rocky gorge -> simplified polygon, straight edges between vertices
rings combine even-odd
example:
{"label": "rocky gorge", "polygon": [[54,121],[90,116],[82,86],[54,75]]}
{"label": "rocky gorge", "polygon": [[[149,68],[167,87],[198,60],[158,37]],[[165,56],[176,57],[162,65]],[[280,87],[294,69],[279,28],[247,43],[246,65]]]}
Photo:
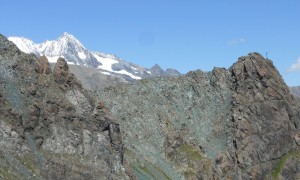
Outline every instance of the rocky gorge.
{"label": "rocky gorge", "polygon": [[0,34],[0,179],[298,179],[300,174],[300,112],[299,105],[272,62],[256,53],[241,57],[229,69],[215,68],[210,72],[194,71],[179,77],[156,77],[137,81],[131,84],[118,84],[93,92],[85,90],[75,76],[71,73],[65,60],[60,57],[52,71],[46,57],[37,58],[34,54],[23,53],[10,41]]}

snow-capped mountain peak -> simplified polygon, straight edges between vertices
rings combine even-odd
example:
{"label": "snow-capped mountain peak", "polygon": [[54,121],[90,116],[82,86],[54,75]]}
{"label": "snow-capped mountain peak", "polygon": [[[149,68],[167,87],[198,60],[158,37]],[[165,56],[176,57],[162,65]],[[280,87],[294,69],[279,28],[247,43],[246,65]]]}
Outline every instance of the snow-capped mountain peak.
{"label": "snow-capped mountain peak", "polygon": [[86,61],[92,61],[96,62],[96,61],[93,57],[85,48],[78,39],[77,39],[72,35],[65,32],[65,33],[56,40],[52,41],[47,41],[43,43],[39,44],[37,44],[37,48],[41,55],[45,55],[48,57],[54,57],[58,56],[63,57],[69,62],[73,64],[85,65],[88,64]]}
{"label": "snow-capped mountain peak", "polygon": [[81,48],[85,49],[85,48],[78,39],[74,36],[66,32],[64,32],[62,36],[58,38],[58,41],[64,44],[71,44],[79,46]]}
{"label": "snow-capped mountain peak", "polygon": [[18,45],[18,48],[22,51],[26,53],[35,53],[35,55],[38,51],[34,42],[31,40],[27,38],[21,37],[9,37],[8,39]]}
{"label": "snow-capped mountain peak", "polygon": [[149,69],[139,66],[129,62],[124,61],[114,55],[100,52],[91,52],[85,48],[79,40],[74,36],[66,32],[65,32],[56,40],[48,40],[44,42],[39,44],[35,44],[32,40],[26,38],[20,37],[10,37],[9,40],[15,43],[19,48],[21,50],[26,53],[34,53],[38,56],[45,55],[48,59],[50,63],[55,63],[59,57],[63,57],[70,64],[78,65],[82,65],[94,68],[103,74],[117,76],[129,81],[155,76],[166,75],[166,72],[161,69],[159,74],[153,68]]}

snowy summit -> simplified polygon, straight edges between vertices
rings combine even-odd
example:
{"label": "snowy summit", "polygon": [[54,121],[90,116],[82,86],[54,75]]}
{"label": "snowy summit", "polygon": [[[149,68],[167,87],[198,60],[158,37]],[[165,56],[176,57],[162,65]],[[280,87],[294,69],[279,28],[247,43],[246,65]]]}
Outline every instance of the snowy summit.
{"label": "snowy summit", "polygon": [[[31,40],[27,38],[21,37],[9,37],[8,39],[17,45],[20,50],[26,53],[33,53],[39,56],[45,55],[48,59],[50,63],[55,63],[59,57],[65,58],[69,65],[70,64],[77,65],[81,65],[98,69],[102,74],[108,75],[121,76],[129,81],[136,80],[153,76],[163,76],[167,75],[168,70],[160,72],[159,74],[151,69],[147,69],[138,65],[128,62],[122,60],[114,55],[100,52],[92,52],[86,49],[80,41],[74,36],[66,32],[56,40],[48,40],[42,43],[36,44]],[[177,75],[180,75],[179,71]]]}

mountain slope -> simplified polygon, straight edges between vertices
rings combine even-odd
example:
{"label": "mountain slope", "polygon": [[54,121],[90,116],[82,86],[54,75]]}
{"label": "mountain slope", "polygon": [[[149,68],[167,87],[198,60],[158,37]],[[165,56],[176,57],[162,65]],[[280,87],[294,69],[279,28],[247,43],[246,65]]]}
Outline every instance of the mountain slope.
{"label": "mountain slope", "polygon": [[0,179],[99,179],[99,177],[106,179],[118,179],[126,177],[123,167],[123,146],[119,126],[104,105],[91,94],[82,88],[81,84],[69,70],[67,63],[64,59],[59,58],[52,73],[47,58],[43,56],[38,59],[35,55],[23,53],[11,42],[0,34]]}
{"label": "mountain slope", "polygon": [[257,53],[251,53],[247,56],[241,57],[230,69],[216,68],[210,72],[195,71],[179,77],[161,77],[145,79],[128,84],[105,88],[97,92],[98,99],[84,90],[79,82],[70,71],[65,59],[59,58],[52,73],[45,55],[38,59],[33,55],[24,53],[0,34],[0,179],[146,179],[298,179],[300,172],[300,111],[297,103],[272,62]]}
{"label": "mountain slope", "polygon": [[240,58],[230,69],[216,68],[211,72],[194,71],[178,78],[170,77],[149,79],[145,79],[130,85],[111,87],[98,92],[99,98],[106,103],[118,120],[123,136],[125,152],[124,159],[125,164],[134,177],[141,179],[246,179],[296,179],[300,172],[300,137],[300,114],[299,107],[274,65],[257,53],[252,53],[247,56]]}
{"label": "mountain slope", "polygon": [[47,41],[39,44],[36,44],[32,41],[26,38],[18,37],[9,37],[8,39],[16,44],[23,52],[28,53],[33,53],[39,56],[45,55],[48,59],[50,63],[56,63],[58,57],[62,57],[66,59],[69,65],[70,64],[85,66],[97,69],[101,73],[105,75],[110,75],[119,77],[129,82],[132,81],[153,76],[177,76],[181,74],[177,71],[168,69],[167,71],[162,70],[162,72],[158,74],[154,71],[147,69],[135,64],[122,60],[114,55],[97,52],[91,52],[84,47],[79,40],[72,35],[67,33],[65,33],[56,40],[51,41]]}

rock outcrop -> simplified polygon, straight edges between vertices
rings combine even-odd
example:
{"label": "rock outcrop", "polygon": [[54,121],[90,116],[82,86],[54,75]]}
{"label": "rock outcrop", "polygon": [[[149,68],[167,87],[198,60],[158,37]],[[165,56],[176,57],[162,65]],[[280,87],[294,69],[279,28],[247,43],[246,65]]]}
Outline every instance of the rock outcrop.
{"label": "rock outcrop", "polygon": [[123,166],[123,146],[120,132],[119,125],[100,101],[87,91],[81,88],[81,84],[69,70],[65,60],[60,58],[52,74],[46,57],[37,58],[32,54],[26,54],[22,52],[11,42],[0,34],[0,179],[119,179],[118,177],[126,178]]}
{"label": "rock outcrop", "polygon": [[180,78],[159,78],[143,80],[134,84],[108,88],[103,91],[99,92],[99,96],[108,106],[119,121],[123,136],[125,151],[124,160],[129,174],[139,179],[147,178],[160,179],[275,179],[294,179],[299,176],[300,171],[297,167],[299,160],[299,126],[300,118],[299,107],[277,70],[270,60],[264,59],[259,53],[251,53],[247,56],[242,57],[229,69],[216,68],[211,72],[206,73],[199,71],[191,72]]}
{"label": "rock outcrop", "polygon": [[236,148],[236,155],[238,166],[244,171],[243,178],[250,177],[255,178],[266,177],[267,174],[271,174],[279,159],[296,147],[294,134],[299,132],[299,127],[300,119],[299,108],[285,83],[270,60],[266,60],[259,54],[253,53],[246,57],[241,57],[238,62],[234,64],[231,70],[236,79],[235,85],[233,117],[236,127],[235,139],[234,140]]}
{"label": "rock outcrop", "polygon": [[170,69],[170,68],[165,71],[157,64],[154,65],[154,66],[149,69],[149,70],[151,73],[151,77],[156,77],[171,76],[179,76],[182,74],[175,69]]}

